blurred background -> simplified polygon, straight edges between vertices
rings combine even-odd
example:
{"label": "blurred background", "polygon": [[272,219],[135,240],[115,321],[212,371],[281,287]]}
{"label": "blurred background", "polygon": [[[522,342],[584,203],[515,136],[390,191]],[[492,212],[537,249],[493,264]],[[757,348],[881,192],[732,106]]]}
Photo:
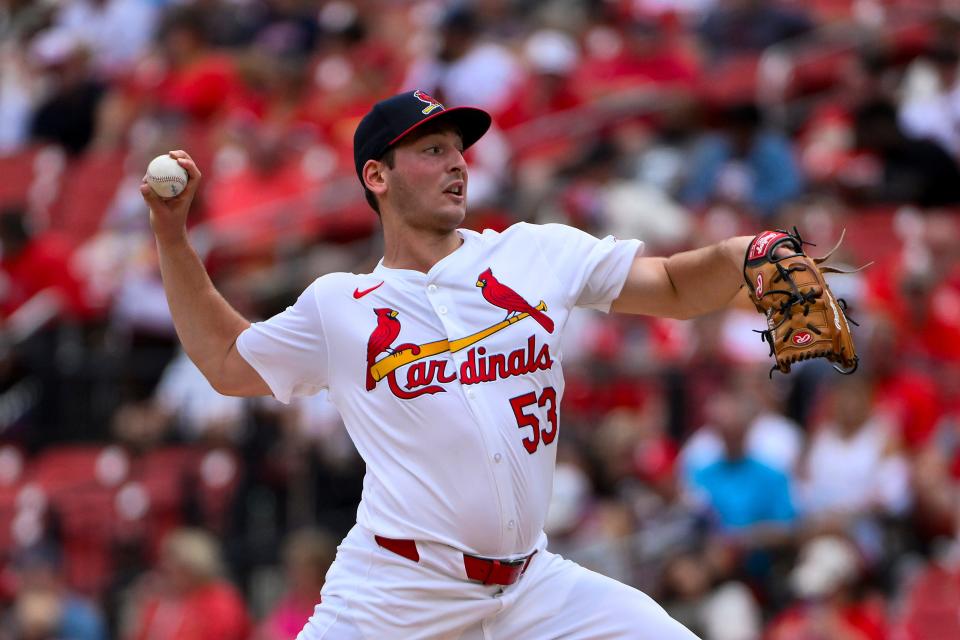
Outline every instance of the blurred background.
{"label": "blurred background", "polygon": [[0,0],[0,639],[292,639],[312,610],[337,543],[354,521],[364,468],[325,394],[282,405],[273,400],[219,397],[180,351],[164,300],[148,218],[137,188],[149,159],[172,148],[189,150],[205,174],[190,230],[217,286],[244,316],[263,319],[286,307],[313,278],[331,271],[368,272],[383,253],[376,218],[364,202],[350,159],[353,128],[374,100],[417,87],[449,104],[479,105],[494,114],[495,128],[472,150],[469,227],[501,229],[517,221],[567,223],[598,235],[642,238],[652,254],[663,254],[769,228],[798,226],[820,256],[848,231],[836,261],[852,267],[876,261],[858,275],[831,276],[833,289],[848,305],[862,362],[856,376],[841,377],[820,361],[768,378],[771,361],[758,333],[764,324],[745,298],[715,316],[687,322],[577,313],[567,328],[564,364],[567,377],[554,499],[547,525],[553,550],[646,591],[706,640],[956,640],[960,631],[960,4],[947,0],[483,0],[461,4],[375,0]]}

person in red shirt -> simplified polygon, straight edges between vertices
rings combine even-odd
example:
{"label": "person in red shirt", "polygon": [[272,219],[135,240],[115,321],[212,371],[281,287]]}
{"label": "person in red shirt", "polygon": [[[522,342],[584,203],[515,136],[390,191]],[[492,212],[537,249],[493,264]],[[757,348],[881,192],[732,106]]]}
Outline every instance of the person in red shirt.
{"label": "person in red shirt", "polygon": [[204,26],[205,14],[201,8],[187,7],[171,13],[161,32],[161,46],[166,67],[161,80],[154,90],[153,98],[163,111],[179,114],[193,121],[207,122],[221,113],[224,108],[241,90],[241,83],[234,63],[230,56],[211,47]]}
{"label": "person in red shirt", "polygon": [[[56,440],[90,435],[98,425],[91,401],[92,378],[85,366],[88,331],[97,327],[103,308],[93,302],[88,285],[73,265],[74,246],[68,239],[52,231],[33,233],[25,209],[15,206],[0,212],[0,368],[5,372],[0,377],[0,388],[31,378],[39,387],[40,397],[18,422],[26,428],[18,437],[24,437],[31,447]],[[76,359],[66,360],[59,356],[67,351]]]}
{"label": "person in red shirt", "polygon": [[796,603],[772,621],[764,637],[768,640],[811,640],[816,639],[845,640],[884,640],[889,636],[883,602],[876,598],[854,598],[853,587],[861,577],[861,559],[858,551],[850,541],[835,535],[823,535],[812,539],[802,548],[798,562],[790,578],[791,586],[798,599]]}
{"label": "person in red shirt", "polygon": [[0,212],[0,316],[5,322],[18,310],[32,300],[38,300],[38,294],[44,294],[54,315],[80,320],[90,319],[94,314],[94,310],[87,297],[85,284],[72,267],[71,260],[74,248],[63,238],[51,232],[34,235],[30,232],[26,212],[20,207],[12,207]]}
{"label": "person in red shirt", "polygon": [[696,56],[681,42],[671,36],[655,23],[637,21],[627,26],[600,23],[585,34],[585,55],[572,75],[572,85],[586,101],[593,101],[599,97],[640,88],[662,92],[677,91],[692,91],[699,80],[701,73]]}
{"label": "person in red shirt", "polygon": [[221,564],[217,544],[214,538],[204,531],[195,529],[182,529],[172,532],[164,541],[157,571],[145,577],[139,594],[138,611],[132,630],[125,636],[130,640],[245,640],[250,636],[251,626],[244,602],[237,589],[221,576]]}

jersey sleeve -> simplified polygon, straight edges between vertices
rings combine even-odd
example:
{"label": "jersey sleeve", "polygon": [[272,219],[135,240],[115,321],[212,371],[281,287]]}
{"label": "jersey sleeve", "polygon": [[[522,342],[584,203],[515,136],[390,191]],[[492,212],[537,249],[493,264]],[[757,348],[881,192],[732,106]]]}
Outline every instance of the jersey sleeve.
{"label": "jersey sleeve", "polygon": [[328,352],[322,317],[316,299],[316,284],[307,288],[293,305],[266,321],[254,323],[237,338],[237,351],[260,375],[270,388],[275,398],[284,403],[289,403],[292,396],[313,395],[328,385]]}
{"label": "jersey sleeve", "polygon": [[548,224],[537,227],[536,234],[538,243],[548,262],[555,267],[556,276],[566,291],[568,298],[574,306],[586,307],[608,312],[612,303],[620,294],[634,258],[643,250],[644,244],[638,240],[623,240],[610,236],[600,239],[573,227],[560,224]]}

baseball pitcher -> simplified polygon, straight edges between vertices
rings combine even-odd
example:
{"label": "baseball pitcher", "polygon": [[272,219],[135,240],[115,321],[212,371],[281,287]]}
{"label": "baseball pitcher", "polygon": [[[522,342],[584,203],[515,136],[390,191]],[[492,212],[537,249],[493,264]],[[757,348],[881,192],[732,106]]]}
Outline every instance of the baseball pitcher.
{"label": "baseball pitcher", "polygon": [[[282,402],[327,388],[367,466],[357,523],[340,545],[318,605],[298,637],[302,640],[467,639],[523,640],[621,638],[688,640],[695,637],[645,594],[549,552],[543,528],[552,488],[564,385],[560,336],[574,306],[687,319],[725,307],[744,284],[744,265],[770,264],[770,275],[747,274],[757,306],[767,305],[772,342],[780,343],[779,325],[795,323],[786,343],[799,350],[798,331],[818,345],[817,356],[831,356],[821,338],[835,323],[812,317],[828,307],[823,283],[793,284],[802,257],[802,242],[789,235],[742,237],[664,258],[644,256],[640,240],[599,239],[566,225],[517,224],[501,233],[458,229],[465,216],[469,177],[463,153],[489,129],[490,115],[472,107],[446,107],[422,91],[410,91],[377,103],[358,125],[354,140],[355,168],[367,199],[382,221],[386,253],[371,274],[333,273],[315,280],[288,309],[267,321],[250,324],[217,293],[187,238],[185,220],[201,176],[187,152],[170,152],[190,176],[184,193],[164,201],[144,183],[140,190],[148,203],[170,309],[185,350],[219,393],[238,396],[272,395]],[[779,267],[782,254],[795,261]]]}

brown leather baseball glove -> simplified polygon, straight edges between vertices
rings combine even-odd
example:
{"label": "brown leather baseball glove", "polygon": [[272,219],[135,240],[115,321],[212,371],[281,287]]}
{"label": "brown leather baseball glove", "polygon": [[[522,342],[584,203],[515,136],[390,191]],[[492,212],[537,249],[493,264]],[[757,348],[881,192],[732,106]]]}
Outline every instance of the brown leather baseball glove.
{"label": "brown leather baseball glove", "polygon": [[824,278],[823,273],[852,273],[820,264],[828,259],[840,243],[824,257],[815,259],[808,257],[803,250],[804,241],[795,227],[792,234],[786,231],[765,231],[757,235],[750,244],[745,257],[744,276],[756,309],[766,317],[768,329],[759,333],[770,346],[777,363],[772,369],[788,374],[792,364],[804,360],[821,357],[829,359],[841,374],[851,374],[857,369],[858,361],[846,313],[846,302],[834,296]]}

